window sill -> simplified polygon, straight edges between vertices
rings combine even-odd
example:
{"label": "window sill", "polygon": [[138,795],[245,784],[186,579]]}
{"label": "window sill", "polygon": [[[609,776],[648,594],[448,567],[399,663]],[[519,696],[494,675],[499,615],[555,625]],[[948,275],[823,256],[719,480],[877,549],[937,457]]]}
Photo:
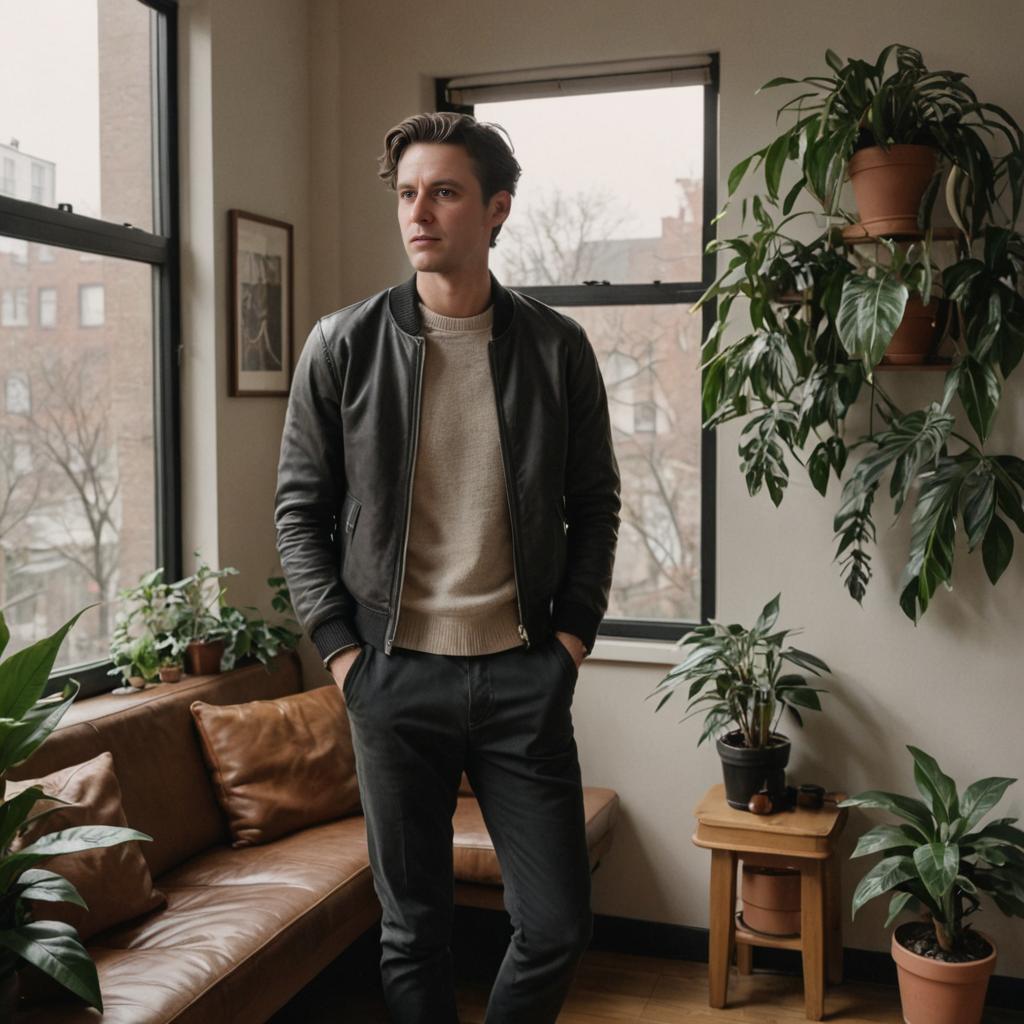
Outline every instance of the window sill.
{"label": "window sill", "polygon": [[681,662],[685,656],[685,652],[673,641],[639,640],[598,636],[591,654],[587,657],[586,662],[624,662],[673,666]]}

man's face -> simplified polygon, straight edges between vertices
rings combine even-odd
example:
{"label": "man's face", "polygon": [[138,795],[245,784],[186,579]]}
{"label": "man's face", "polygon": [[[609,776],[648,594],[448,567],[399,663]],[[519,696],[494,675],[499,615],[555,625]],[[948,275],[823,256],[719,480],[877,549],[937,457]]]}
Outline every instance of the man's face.
{"label": "man's face", "polygon": [[414,269],[419,272],[453,274],[487,267],[491,230],[507,218],[512,197],[508,191],[497,192],[486,205],[471,159],[465,147],[456,144],[419,142],[411,145],[402,153],[397,170],[398,218],[405,248]]}

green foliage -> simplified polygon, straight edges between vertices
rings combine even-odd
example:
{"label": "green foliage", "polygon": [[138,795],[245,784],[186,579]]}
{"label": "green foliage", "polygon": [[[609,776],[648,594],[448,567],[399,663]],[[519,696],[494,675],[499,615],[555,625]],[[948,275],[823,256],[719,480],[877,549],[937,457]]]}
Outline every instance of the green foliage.
{"label": "green foliage", "polygon": [[[0,982],[10,976],[22,961],[32,964],[102,1012],[103,1006],[96,969],[75,928],[65,923],[32,919],[27,900],[47,902],[64,901],[86,906],[72,884],[54,872],[37,867],[38,863],[56,855],[73,853],[134,840],[151,840],[151,836],[130,828],[106,826],[77,826],[46,834],[13,853],[12,846],[33,825],[52,813],[54,809],[31,815],[32,808],[44,795],[41,786],[31,786],[9,800],[3,798],[6,771],[25,760],[51,733],[79,691],[79,683],[73,679],[58,693],[41,697],[65,635],[86,609],[81,610],[53,634],[0,662]],[[0,655],[10,638],[4,616],[0,612]],[[67,802],[55,797],[44,797],[58,804]]]}
{"label": "green foliage", "polygon": [[[977,100],[959,72],[929,71],[917,49],[893,43],[871,62],[825,53],[829,73],[801,79],[775,78],[762,89],[801,85],[805,88],[779,108],[779,117],[795,113],[795,123],[735,166],[729,176],[730,202],[744,180],[761,170],[760,190],[742,200],[742,226],[753,220],[745,235],[712,241],[707,250],[729,255],[723,271],[693,308],[716,299],[716,319],[702,346],[702,414],[706,428],[743,418],[738,451],[749,494],[766,490],[774,505],[782,502],[795,464],[804,468],[814,488],[825,497],[831,478],[844,482],[834,523],[840,572],[851,597],[862,602],[870,579],[878,493],[887,473],[895,513],[912,504],[912,537],[900,591],[900,607],[915,623],[927,609],[939,584],[951,587],[955,536],[963,531],[971,551],[980,546],[986,573],[995,584],[1014,554],[1013,525],[1024,532],[1024,463],[1014,455],[986,452],[1007,378],[1024,356],[1024,237],[1016,229],[1024,187],[1024,135],[1008,112]],[[849,158],[864,145],[929,144],[938,150],[938,167],[917,214],[922,240],[908,244],[880,238],[884,262],[842,237],[841,225],[856,220],[840,203]],[[957,354],[945,376],[942,399],[917,410],[900,408],[874,373],[914,294],[928,307],[934,301]],[[943,176],[947,176],[947,204],[962,229],[952,264],[937,272],[933,259],[932,214]],[[866,392],[873,408],[866,435],[849,437],[846,416]],[[810,215],[825,226],[811,242],[790,237],[791,223]],[[952,400],[958,398],[973,438],[956,429]],[[784,192],[782,180],[790,168],[798,177]],[[802,199],[813,206],[793,212]]]}
{"label": "green foliage", "polygon": [[966,918],[980,907],[980,893],[987,893],[1006,915],[1024,917],[1024,832],[1016,827],[1016,818],[1002,818],[976,828],[1016,779],[997,777],[981,779],[959,794],[955,782],[941,771],[934,757],[915,747],[907,746],[914,760],[914,777],[921,799],[881,791],[868,791],[841,802],[839,806],[881,808],[901,818],[906,824],[876,826],[860,837],[851,857],[882,853],[884,857],[861,880],[853,895],[852,914],[872,898],[891,892],[887,928],[904,909],[926,910],[931,916],[942,949],[955,952],[963,946]]}
{"label": "green foliage", "polygon": [[254,658],[269,667],[270,660],[280,652],[295,647],[302,634],[291,627],[299,625],[291,616],[292,606],[284,577],[270,577],[267,582],[273,590],[272,605],[275,610],[289,616],[284,622],[272,625],[264,621],[255,606],[245,606],[251,614],[225,603],[226,588],[220,581],[239,572],[233,567],[214,569],[202,560],[196,551],[197,569],[193,574],[172,583],[165,583],[163,567],[143,576],[135,587],[124,590],[119,595],[125,606],[117,618],[111,646],[111,656],[114,666],[108,674],[140,675],[148,681],[156,679],[160,665],[180,665],[188,644],[197,641],[224,641],[225,647],[220,669],[227,671],[234,668],[239,659]]}
{"label": "green foliage", "polygon": [[787,636],[796,630],[775,631],[781,597],[777,594],[763,609],[753,627],[747,628],[737,624],[725,625],[714,621],[689,631],[678,644],[691,648],[685,659],[670,670],[650,696],[661,695],[655,711],[660,709],[680,685],[688,684],[687,718],[703,713],[705,722],[697,746],[731,726],[740,731],[748,748],[762,748],[770,745],[779,719],[785,710],[799,726],[803,722],[798,708],[821,710],[818,693],[827,691],[809,685],[805,677],[796,673],[781,674],[785,661],[816,675],[830,670],[823,661],[801,650],[784,646]]}

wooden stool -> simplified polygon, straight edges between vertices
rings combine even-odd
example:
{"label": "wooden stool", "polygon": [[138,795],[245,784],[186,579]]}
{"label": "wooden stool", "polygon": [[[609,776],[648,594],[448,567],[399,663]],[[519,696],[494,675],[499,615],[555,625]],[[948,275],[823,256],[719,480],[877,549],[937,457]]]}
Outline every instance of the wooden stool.
{"label": "wooden stool", "polygon": [[[735,949],[739,973],[750,974],[753,946],[801,950],[807,1019],[823,1019],[825,979],[834,984],[842,980],[842,918],[840,906],[840,866],[835,847],[847,817],[846,809],[833,806],[846,794],[828,794],[822,810],[798,809],[762,816],[731,808],[725,800],[723,784],[712,786],[694,811],[697,823],[693,844],[712,850],[709,920],[709,1005],[717,1009],[726,1007],[729,966]],[[738,858],[749,864],[799,869],[801,876],[801,931],[798,937],[776,937],[752,931],[736,921],[736,870]]]}

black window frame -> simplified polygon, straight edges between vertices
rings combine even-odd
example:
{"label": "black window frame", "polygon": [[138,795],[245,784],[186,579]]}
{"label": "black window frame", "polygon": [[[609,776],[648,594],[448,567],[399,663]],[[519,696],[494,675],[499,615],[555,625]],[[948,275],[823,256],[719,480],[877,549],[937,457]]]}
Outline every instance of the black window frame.
{"label": "black window frame", "polygon": [[[715,280],[716,257],[706,249],[715,236],[713,221],[718,207],[717,167],[719,100],[719,53],[709,53],[708,79],[703,86],[703,119],[702,278],[700,282],[663,282],[619,284],[598,283],[554,286],[521,286],[510,283],[516,290],[553,306],[565,307],[580,306],[586,307],[654,304],[693,305]],[[701,522],[700,623],[677,620],[670,621],[633,618],[605,618],[599,628],[598,637],[608,639],[676,641],[696,626],[714,617],[716,602],[716,438],[714,429],[701,428]],[[473,114],[474,106],[454,103],[447,98],[448,85],[455,76],[434,79],[436,110]],[[702,307],[702,340],[707,337],[716,320],[715,302]],[[691,398],[699,404],[702,398],[698,393]]]}
{"label": "black window frame", "polygon": [[[159,205],[155,209],[163,234],[82,215],[65,208],[54,208],[0,194],[0,235],[148,264],[154,269],[153,304],[153,386],[156,540],[156,565],[163,565],[168,579],[179,579],[182,573],[181,500],[180,341],[180,255],[178,148],[177,0],[135,0],[156,14],[151,40],[153,180]],[[105,692],[118,684],[109,674],[110,659],[66,667],[52,674],[44,693],[58,692],[72,677],[81,684],[78,699]]]}

